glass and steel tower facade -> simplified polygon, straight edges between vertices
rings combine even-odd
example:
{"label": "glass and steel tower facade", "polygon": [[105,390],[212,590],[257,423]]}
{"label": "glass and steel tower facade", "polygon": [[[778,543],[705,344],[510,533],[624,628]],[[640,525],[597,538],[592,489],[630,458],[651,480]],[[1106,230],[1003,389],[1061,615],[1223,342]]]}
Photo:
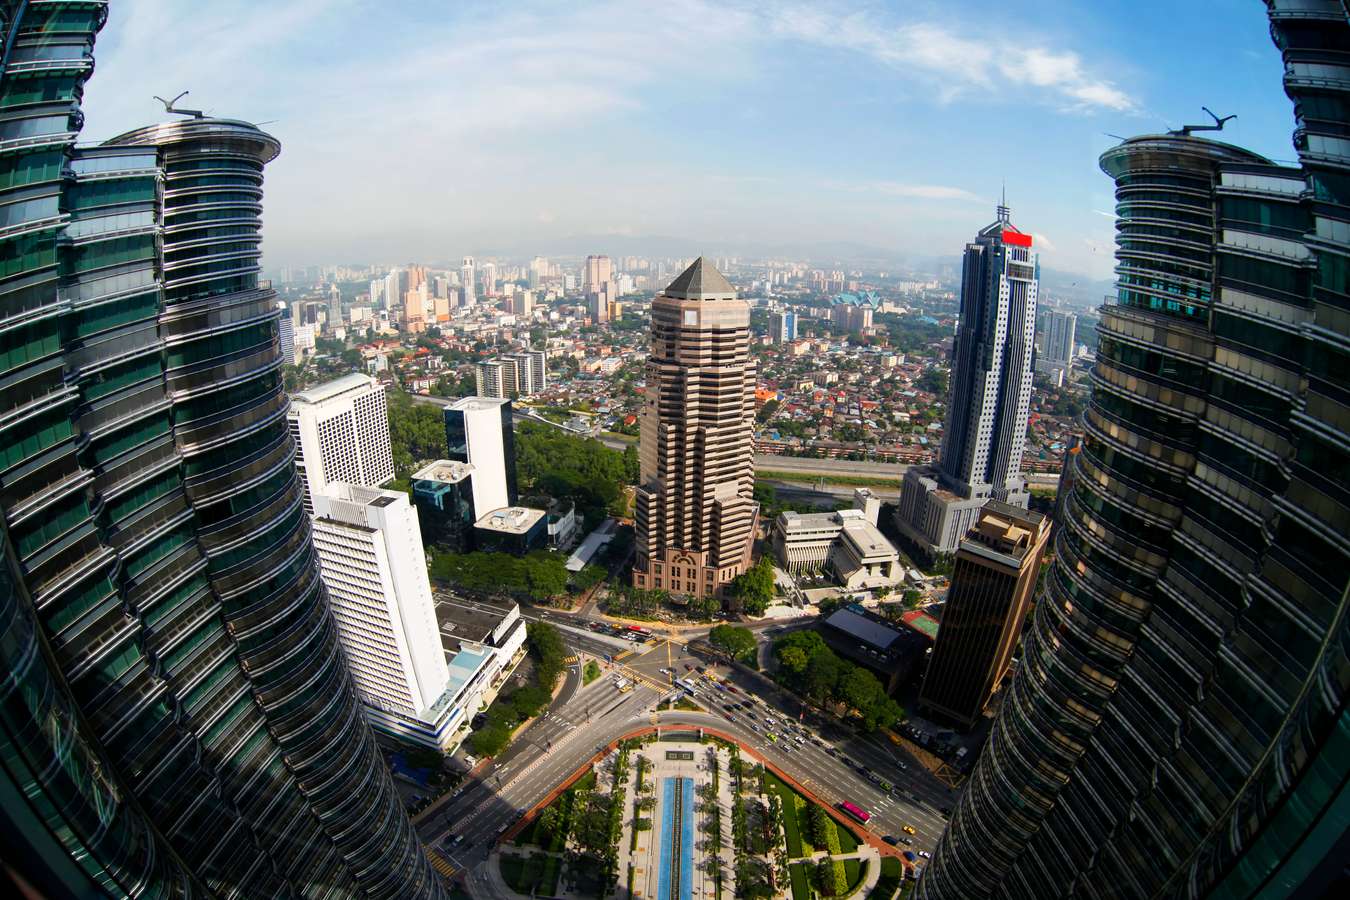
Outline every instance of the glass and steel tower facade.
{"label": "glass and steel tower facade", "polygon": [[[1056,560],[1024,645],[1024,664],[918,892],[925,898],[1225,898],[1315,896],[1342,870],[1347,844],[1350,660],[1346,589],[1350,549],[1350,396],[1347,392],[1350,344],[1350,227],[1342,184],[1350,154],[1348,106],[1350,33],[1341,3],[1270,3],[1273,33],[1286,58],[1286,86],[1298,109],[1301,168],[1278,166],[1238,148],[1181,132],[1130,139],[1103,154],[1101,165],[1117,184],[1117,298],[1104,308],[1084,437],[1055,540]],[[1322,96],[1307,104],[1304,89]]]}
{"label": "glass and steel tower facade", "polygon": [[0,822],[21,874],[54,896],[435,897],[440,893],[359,712],[320,583],[285,420],[275,294],[258,282],[262,168],[280,150],[276,140],[245,123],[196,118],[130,133],[102,147],[75,148],[81,96],[105,2],[0,3],[5,45],[0,102],[0,446],[0,651],[6,672],[0,728]]}

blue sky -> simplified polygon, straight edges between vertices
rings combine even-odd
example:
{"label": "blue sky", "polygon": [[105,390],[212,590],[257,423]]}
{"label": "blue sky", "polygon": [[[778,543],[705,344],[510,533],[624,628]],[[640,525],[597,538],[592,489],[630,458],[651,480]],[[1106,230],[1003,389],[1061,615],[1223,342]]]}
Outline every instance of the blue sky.
{"label": "blue sky", "polygon": [[1238,116],[1223,137],[1276,159],[1291,160],[1292,110],[1280,87],[1281,66],[1260,0],[1043,0],[1037,3],[941,2],[608,2],[486,3],[346,0],[116,0],[96,48],[97,67],[86,93],[86,139],[99,140],[163,116],[152,96],[192,90],[184,105],[261,123],[284,144],[267,177],[265,264],[432,261],[485,252],[544,252],[561,239],[593,235],[601,253],[606,235],[665,235],[698,241],[710,253],[846,242],[881,248],[902,257],[953,256],[991,216],[1003,180],[1017,225],[1040,236],[1044,265],[1101,278],[1110,275],[1113,198],[1095,159],[1114,139],[1205,120],[1200,105]]}

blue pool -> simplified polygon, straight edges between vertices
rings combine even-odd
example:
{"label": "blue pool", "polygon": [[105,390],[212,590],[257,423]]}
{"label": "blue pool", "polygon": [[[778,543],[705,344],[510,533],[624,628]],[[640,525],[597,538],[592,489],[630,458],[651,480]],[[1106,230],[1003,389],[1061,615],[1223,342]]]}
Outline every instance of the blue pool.
{"label": "blue pool", "polygon": [[661,827],[660,863],[657,900],[691,900],[693,880],[694,822],[693,802],[694,798],[693,780],[689,778],[664,778],[662,782],[663,817]]}

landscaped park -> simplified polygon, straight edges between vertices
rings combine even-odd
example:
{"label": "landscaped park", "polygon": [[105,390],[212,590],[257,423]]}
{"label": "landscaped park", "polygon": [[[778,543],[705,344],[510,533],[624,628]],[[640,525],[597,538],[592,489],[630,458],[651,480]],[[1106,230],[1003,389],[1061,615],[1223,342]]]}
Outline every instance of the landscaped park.
{"label": "landscaped park", "polygon": [[736,744],[691,732],[665,733],[627,740],[592,764],[498,849],[498,863],[504,884],[522,896],[611,900],[733,900],[737,898],[857,898],[861,900],[891,900],[902,885],[900,860],[859,839],[853,828],[741,751]]}

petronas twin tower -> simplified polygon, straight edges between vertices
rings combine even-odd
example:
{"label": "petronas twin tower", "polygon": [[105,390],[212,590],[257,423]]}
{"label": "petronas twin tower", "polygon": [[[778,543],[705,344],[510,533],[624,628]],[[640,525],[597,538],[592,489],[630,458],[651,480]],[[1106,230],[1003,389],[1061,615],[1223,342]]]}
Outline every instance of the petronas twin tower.
{"label": "petronas twin tower", "polygon": [[10,878],[43,896],[437,898],[444,892],[417,842],[360,711],[322,591],[286,422],[275,295],[258,277],[263,167],[281,151],[277,141],[248,123],[198,117],[134,131],[96,147],[78,148],[83,84],[93,69],[93,39],[107,16],[106,2],[3,2],[0,7],[4,68],[0,75],[0,471],[0,824]]}

